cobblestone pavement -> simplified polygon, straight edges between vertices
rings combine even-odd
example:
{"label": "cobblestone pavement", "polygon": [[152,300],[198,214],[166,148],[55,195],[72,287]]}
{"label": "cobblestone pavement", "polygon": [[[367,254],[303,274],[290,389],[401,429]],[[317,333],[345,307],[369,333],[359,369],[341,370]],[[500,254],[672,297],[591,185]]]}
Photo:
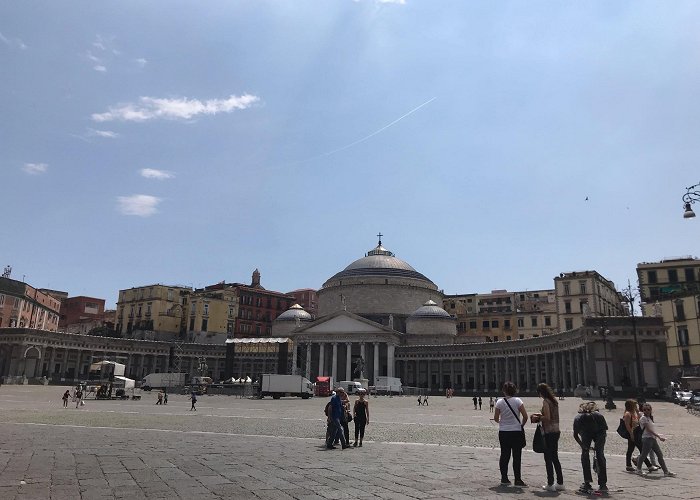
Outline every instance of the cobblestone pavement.
{"label": "cobblestone pavement", "polygon": [[[325,428],[322,411],[326,399],[247,400],[224,396],[200,397],[197,412],[190,411],[187,397],[171,394],[168,406],[155,406],[155,394],[145,394],[142,401],[87,401],[86,407],[62,409],[60,399],[63,387],[0,387],[0,499],[182,498],[193,499],[226,498],[240,499],[265,498],[296,499],[351,498],[430,499],[487,498],[505,495],[517,498],[577,497],[576,489],[581,482],[580,454],[568,431],[580,399],[570,398],[561,402],[562,437],[560,452],[567,490],[557,494],[540,490],[546,476],[542,456],[525,450],[523,457],[523,476],[528,488],[499,487],[497,432],[487,408],[474,411],[470,398],[430,398],[430,407],[418,407],[414,398],[370,398],[371,416],[363,448],[326,450],[322,438]],[[605,412],[610,428],[606,450],[611,498],[700,498],[700,419],[669,403],[654,403],[654,412],[661,432],[669,438],[662,446],[670,468],[679,474],[675,479],[654,472],[646,479],[624,472],[624,441],[613,432],[622,413],[622,402],[618,402],[618,411]],[[529,413],[540,407],[537,398],[524,398]],[[528,429],[529,443],[534,429]]]}

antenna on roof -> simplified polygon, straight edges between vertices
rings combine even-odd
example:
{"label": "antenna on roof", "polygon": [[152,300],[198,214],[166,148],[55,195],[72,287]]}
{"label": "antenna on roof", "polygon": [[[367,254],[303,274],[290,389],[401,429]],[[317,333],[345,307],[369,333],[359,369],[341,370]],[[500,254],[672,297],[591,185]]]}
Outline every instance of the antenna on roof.
{"label": "antenna on roof", "polygon": [[7,265],[4,269],[2,276],[4,278],[10,278],[12,269],[13,268],[9,265]]}

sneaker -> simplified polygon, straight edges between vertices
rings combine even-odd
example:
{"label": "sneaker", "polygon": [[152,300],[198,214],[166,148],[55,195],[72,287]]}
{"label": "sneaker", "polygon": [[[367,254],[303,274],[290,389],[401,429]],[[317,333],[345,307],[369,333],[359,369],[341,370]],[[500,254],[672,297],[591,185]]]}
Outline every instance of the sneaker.
{"label": "sneaker", "polygon": [[331,445],[330,446],[326,446],[327,449],[332,449],[330,450],[335,449],[336,449],[336,447]]}
{"label": "sneaker", "polygon": [[549,485],[543,485],[542,488],[543,490],[552,492],[556,492],[557,490],[556,486],[553,484]]}
{"label": "sneaker", "polygon": [[362,442],[360,442],[358,446],[361,447],[362,447]]}
{"label": "sneaker", "polygon": [[627,466],[626,469],[627,472],[635,472],[636,470],[636,468],[631,466]]}
{"label": "sneaker", "polygon": [[344,450],[351,447],[349,446],[351,445],[346,445],[348,444],[342,446],[342,450]]}
{"label": "sneaker", "polygon": [[660,466],[653,464],[655,465],[651,465],[648,469],[650,472],[654,472],[660,470],[661,468]]}
{"label": "sneaker", "polygon": [[637,469],[636,472],[636,474],[644,477],[648,475],[649,474],[645,471],[640,470],[642,469]]}
{"label": "sneaker", "polygon": [[666,471],[664,474],[665,477],[676,477],[676,473],[670,471]]}
{"label": "sneaker", "polygon": [[591,484],[584,482],[584,484],[583,482],[579,488],[580,493],[581,492],[588,493],[592,491],[592,488]]}
{"label": "sneaker", "polygon": [[632,457],[631,460],[634,466],[636,467],[637,463],[637,457],[635,456],[636,457]]}
{"label": "sneaker", "polygon": [[357,447],[358,445],[357,441],[356,443],[355,441],[353,444],[353,447]]}
{"label": "sneaker", "polygon": [[514,482],[514,485],[517,486],[521,487],[525,487],[527,486],[525,482],[520,479],[516,479]]}
{"label": "sneaker", "polygon": [[507,478],[502,478],[500,482],[501,485],[510,485],[511,483],[509,479]]}
{"label": "sneaker", "polygon": [[556,491],[562,491],[566,490],[564,484],[557,484],[555,485]]}
{"label": "sneaker", "polygon": [[604,492],[604,493],[609,491],[608,487],[605,485],[601,485],[603,486],[598,486],[600,487],[596,490],[599,492]]}

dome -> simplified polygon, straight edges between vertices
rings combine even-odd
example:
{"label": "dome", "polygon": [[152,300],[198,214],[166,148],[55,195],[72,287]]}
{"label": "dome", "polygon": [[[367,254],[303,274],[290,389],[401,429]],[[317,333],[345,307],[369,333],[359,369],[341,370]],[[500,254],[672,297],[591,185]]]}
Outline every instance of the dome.
{"label": "dome", "polygon": [[386,277],[409,278],[417,279],[428,283],[434,285],[432,281],[404,261],[395,257],[393,253],[383,247],[380,240],[378,245],[363,257],[353,262],[342,271],[336,274],[325,283],[328,283],[342,278],[355,277]]}
{"label": "dome", "polygon": [[446,319],[453,320],[449,313],[440,307],[432,300],[428,300],[425,304],[410,315],[410,318],[438,319]]}
{"label": "dome", "polygon": [[298,304],[294,304],[291,308],[281,314],[277,317],[275,321],[295,321],[298,319],[301,321],[312,321],[312,316],[307,312]]}

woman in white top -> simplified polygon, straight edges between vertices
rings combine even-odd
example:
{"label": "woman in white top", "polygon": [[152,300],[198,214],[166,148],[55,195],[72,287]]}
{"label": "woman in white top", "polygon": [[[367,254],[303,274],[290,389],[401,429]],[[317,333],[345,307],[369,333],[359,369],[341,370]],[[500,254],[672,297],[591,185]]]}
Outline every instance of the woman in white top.
{"label": "woman in white top", "polygon": [[642,450],[637,462],[637,474],[646,476],[647,472],[642,471],[641,467],[647,457],[652,449],[655,453],[659,464],[663,470],[665,476],[674,477],[676,474],[668,470],[658,443],[657,438],[663,442],[665,441],[665,438],[657,433],[654,422],[651,417],[652,413],[652,408],[650,404],[646,403],[642,405],[643,416],[639,420],[639,425],[642,430]]}
{"label": "woman in white top", "polygon": [[514,485],[519,486],[526,486],[521,477],[521,456],[524,445],[524,433],[523,428],[528,418],[525,408],[521,399],[515,396],[517,388],[513,382],[506,382],[503,386],[504,397],[496,401],[494,416],[494,421],[499,423],[499,440],[501,451],[499,462],[501,477],[501,484],[506,485],[510,484],[508,477],[508,465],[512,454],[513,459]]}

